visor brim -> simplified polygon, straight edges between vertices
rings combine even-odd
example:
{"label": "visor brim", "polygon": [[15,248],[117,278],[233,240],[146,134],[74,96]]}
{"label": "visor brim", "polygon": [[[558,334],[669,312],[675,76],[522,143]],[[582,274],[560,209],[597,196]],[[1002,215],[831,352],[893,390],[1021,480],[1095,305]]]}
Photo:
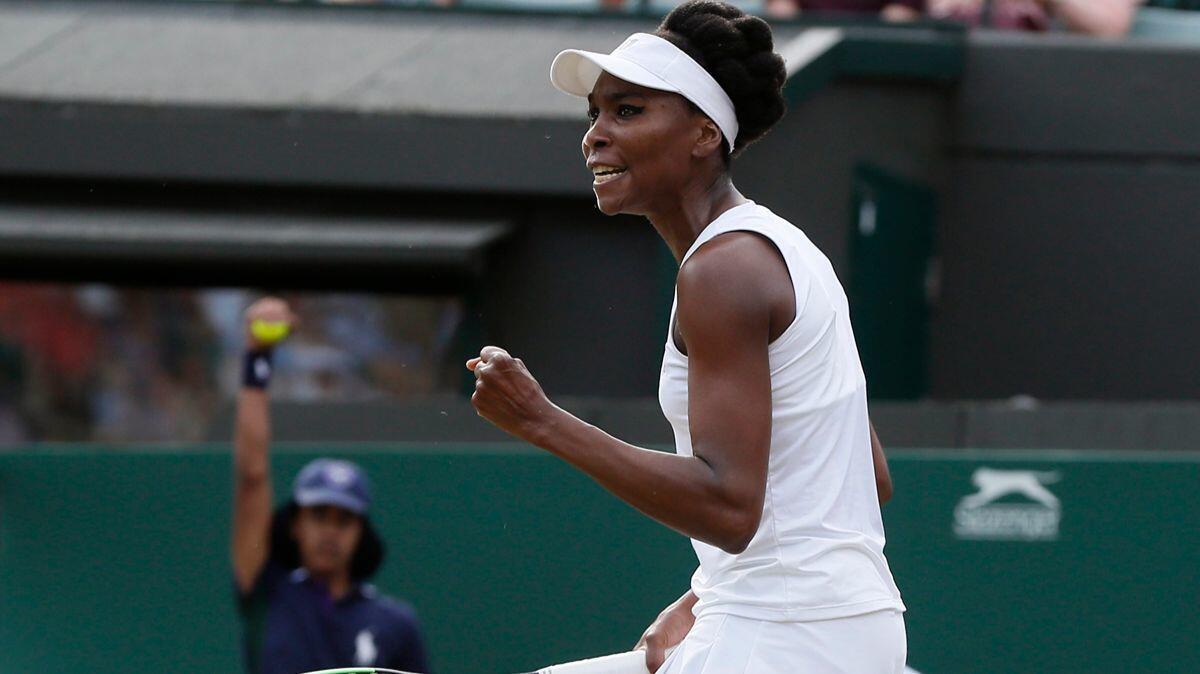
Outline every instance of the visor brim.
{"label": "visor brim", "polygon": [[618,79],[649,88],[669,92],[678,93],[678,88],[668,83],[636,63],[612,55],[580,50],[565,50],[556,56],[551,67],[551,82],[558,89],[568,94],[580,97],[586,97],[590,94],[601,74],[607,72]]}
{"label": "visor brim", "polygon": [[292,499],[301,507],[323,506],[336,506],[359,515],[365,515],[369,505],[362,500],[346,493],[328,489],[302,489],[295,492]]}

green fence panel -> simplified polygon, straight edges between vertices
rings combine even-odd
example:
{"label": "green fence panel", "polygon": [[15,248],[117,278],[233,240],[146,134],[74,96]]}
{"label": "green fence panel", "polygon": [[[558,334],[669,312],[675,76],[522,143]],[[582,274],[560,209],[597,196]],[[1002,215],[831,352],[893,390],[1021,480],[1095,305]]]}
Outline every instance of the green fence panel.
{"label": "green fence panel", "polygon": [[1200,457],[1194,455],[1113,454],[1097,452],[1003,452],[990,455],[905,454],[892,462],[897,495],[885,510],[889,560],[908,607],[909,664],[924,674],[1200,672],[1200,631],[1197,626],[1200,591],[1197,570],[1200,559]]}
{"label": "green fence panel", "polygon": [[[910,663],[924,674],[1008,672],[1200,672],[1196,629],[1198,540],[1200,455],[1065,453],[896,453],[892,460],[898,495],[885,509],[891,562],[909,609]],[[554,458],[517,446],[339,447],[369,470],[377,490],[376,521],[391,550],[377,585],[414,603],[425,624],[436,670],[447,674],[522,671],[553,662],[628,648],[658,610],[683,590],[695,563],[685,539],[645,519]],[[0,674],[23,672],[111,674],[156,670],[201,674],[240,671],[237,628],[227,557],[230,473],[228,453],[220,448],[144,451],[53,450],[0,454]],[[278,453],[275,473],[281,490],[314,451],[289,447]]]}
{"label": "green fence panel", "polygon": [[[641,517],[556,460],[526,452],[474,447],[397,453],[353,450],[337,453],[360,462],[370,473],[377,492],[376,523],[391,549],[377,583],[382,590],[413,602],[425,625],[434,667],[440,672],[524,671],[555,662],[629,648],[660,609],[683,591],[695,563],[686,540]],[[69,453],[0,455],[0,672],[123,674],[136,670],[202,674],[240,671],[237,629],[227,551],[230,479],[229,455],[215,452]],[[276,483],[283,486],[312,454],[286,453],[276,458]]]}

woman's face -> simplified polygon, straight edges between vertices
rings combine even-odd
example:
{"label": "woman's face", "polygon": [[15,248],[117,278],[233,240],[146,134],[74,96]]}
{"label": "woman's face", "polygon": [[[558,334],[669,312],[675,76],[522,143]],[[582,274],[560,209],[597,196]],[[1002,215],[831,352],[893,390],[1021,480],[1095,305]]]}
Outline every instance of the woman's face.
{"label": "woman's face", "polygon": [[347,510],[333,506],[300,507],[292,523],[291,533],[298,546],[302,565],[314,576],[328,576],[348,571],[355,551],[362,536],[363,524],[359,516]]}
{"label": "woman's face", "polygon": [[682,189],[692,169],[693,153],[702,136],[703,125],[712,123],[694,110],[682,96],[636,85],[602,72],[588,98],[591,125],[583,140],[583,154],[594,176],[593,186],[599,209],[607,215],[622,213],[648,215],[655,211],[655,201],[668,200]]}

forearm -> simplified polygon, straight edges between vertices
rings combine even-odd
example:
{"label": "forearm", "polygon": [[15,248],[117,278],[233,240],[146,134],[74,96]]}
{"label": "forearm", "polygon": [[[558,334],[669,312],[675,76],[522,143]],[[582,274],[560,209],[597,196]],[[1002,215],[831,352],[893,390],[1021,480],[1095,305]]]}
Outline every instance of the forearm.
{"label": "forearm", "polygon": [[697,595],[689,588],[683,595],[663,609],[657,617],[656,622],[675,618],[682,621],[689,626],[694,622],[694,617],[693,610],[698,601]]}
{"label": "forearm", "polygon": [[242,592],[250,592],[268,557],[268,542],[271,518],[272,487],[270,477],[268,448],[270,439],[270,432],[267,393],[262,389],[244,388],[238,395],[234,444],[234,481],[231,556],[236,581]]}
{"label": "forearm", "polygon": [[753,513],[726,489],[714,469],[701,458],[684,456],[641,448],[619,440],[563,411],[556,408],[549,419],[540,424],[527,439],[576,467],[616,496],[653,519],[685,535],[733,552],[743,549],[757,528],[761,512]]}
{"label": "forearm", "polygon": [[678,610],[691,612],[698,600],[697,595],[690,589],[669,606],[666,611]]}
{"label": "forearm", "polygon": [[1052,13],[1075,31],[1102,37],[1119,37],[1127,34],[1137,8],[1132,0],[1046,0]]}
{"label": "forearm", "polygon": [[267,482],[269,478],[269,463],[268,450],[271,433],[269,410],[269,398],[265,389],[243,387],[238,395],[234,439],[234,458],[235,478],[239,485],[248,482],[254,483]]}

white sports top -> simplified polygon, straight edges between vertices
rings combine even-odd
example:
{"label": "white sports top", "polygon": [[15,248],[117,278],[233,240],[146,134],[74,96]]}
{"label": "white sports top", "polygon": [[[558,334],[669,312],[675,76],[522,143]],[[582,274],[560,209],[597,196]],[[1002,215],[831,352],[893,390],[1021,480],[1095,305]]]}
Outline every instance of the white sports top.
{"label": "white sports top", "polygon": [[[796,319],[768,348],[772,395],[772,425],[768,475],[762,517],[756,534],[744,552],[734,555],[697,540],[691,541],[701,564],[692,578],[692,588],[699,600],[694,613],[726,613],[762,620],[809,621],[852,616],[885,609],[905,610],[883,553],[884,534],[875,484],[864,377],[850,323],[847,298],[827,258],[796,227],[752,201],[726,211],[706,227],[685,255],[682,265],[704,242],[730,231],[752,231],[772,241],[786,262],[796,297]],[[660,379],[659,402],[673,428],[679,455],[692,455],[688,415],[688,359],[676,347],[669,329]],[[671,326],[675,325],[675,306],[671,309]]]}

